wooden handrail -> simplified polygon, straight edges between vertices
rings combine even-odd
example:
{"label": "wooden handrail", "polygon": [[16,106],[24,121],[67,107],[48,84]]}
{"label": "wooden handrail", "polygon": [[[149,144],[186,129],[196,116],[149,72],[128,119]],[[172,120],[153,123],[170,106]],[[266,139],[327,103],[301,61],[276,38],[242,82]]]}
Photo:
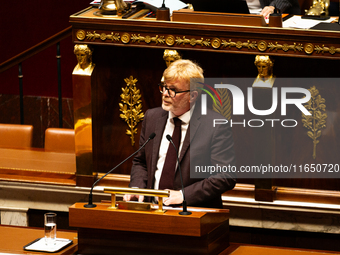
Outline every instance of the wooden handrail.
{"label": "wooden handrail", "polygon": [[8,60],[0,64],[0,73],[20,63],[40,52],[43,50],[48,48],[53,45],[70,36],[72,31],[72,27],[71,26],[67,28],[52,36],[47,39],[28,49]]}

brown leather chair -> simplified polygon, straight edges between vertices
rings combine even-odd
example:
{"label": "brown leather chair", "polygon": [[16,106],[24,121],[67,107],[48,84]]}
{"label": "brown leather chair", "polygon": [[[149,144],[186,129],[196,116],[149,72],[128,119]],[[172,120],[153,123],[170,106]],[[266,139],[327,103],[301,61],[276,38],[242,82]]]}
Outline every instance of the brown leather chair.
{"label": "brown leather chair", "polygon": [[31,125],[9,124],[0,124],[0,147],[13,148],[28,148],[32,146],[33,134],[33,126]]}
{"label": "brown leather chair", "polygon": [[75,152],[75,133],[73,129],[57,128],[49,128],[45,130],[45,144],[44,146],[46,151],[62,152],[73,153]]}

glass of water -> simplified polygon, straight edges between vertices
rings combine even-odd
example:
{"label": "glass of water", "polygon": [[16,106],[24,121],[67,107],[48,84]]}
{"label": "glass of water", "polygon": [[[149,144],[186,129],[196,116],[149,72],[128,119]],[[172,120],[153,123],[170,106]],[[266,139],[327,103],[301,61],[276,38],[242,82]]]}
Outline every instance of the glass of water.
{"label": "glass of water", "polygon": [[44,221],[45,237],[45,241],[46,245],[54,245],[56,241],[57,223],[56,225],[57,214],[55,213],[50,212],[44,214]]}

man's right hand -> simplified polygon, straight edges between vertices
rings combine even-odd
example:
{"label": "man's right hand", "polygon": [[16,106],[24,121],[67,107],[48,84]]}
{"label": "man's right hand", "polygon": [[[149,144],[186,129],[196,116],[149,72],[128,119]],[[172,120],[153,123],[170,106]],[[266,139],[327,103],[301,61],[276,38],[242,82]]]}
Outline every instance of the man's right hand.
{"label": "man's right hand", "polygon": [[143,202],[144,200],[144,196],[142,195],[135,195],[125,194],[123,197],[123,201],[134,201]]}

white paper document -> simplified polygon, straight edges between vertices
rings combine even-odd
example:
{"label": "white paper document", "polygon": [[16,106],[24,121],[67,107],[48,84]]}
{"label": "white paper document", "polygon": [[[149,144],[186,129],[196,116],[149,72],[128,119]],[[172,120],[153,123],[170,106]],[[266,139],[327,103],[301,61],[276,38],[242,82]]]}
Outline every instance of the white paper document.
{"label": "white paper document", "polygon": [[[174,10],[179,10],[185,8],[187,5],[183,2],[179,0],[165,0],[165,6],[170,9],[170,16]],[[139,0],[139,2],[143,2],[147,4],[149,4],[158,8],[159,8],[162,6],[163,2],[163,0]],[[100,4],[101,0],[95,0],[90,3],[91,5]],[[133,1],[125,1],[128,2],[135,2]]]}
{"label": "white paper document", "polygon": [[290,18],[283,22],[283,27],[286,28],[294,28],[305,29],[309,29],[322,22],[326,23],[330,23],[335,20],[335,18],[331,18],[326,20],[305,19],[302,19],[301,16],[294,16]]}
{"label": "white paper document", "polygon": [[[183,2],[179,0],[165,0],[165,6],[170,9],[170,15],[172,15],[172,12],[175,10],[177,10],[185,8],[187,5]],[[158,8],[159,8],[162,6],[163,2],[163,0],[140,0],[138,1],[143,2],[149,4]]]}

